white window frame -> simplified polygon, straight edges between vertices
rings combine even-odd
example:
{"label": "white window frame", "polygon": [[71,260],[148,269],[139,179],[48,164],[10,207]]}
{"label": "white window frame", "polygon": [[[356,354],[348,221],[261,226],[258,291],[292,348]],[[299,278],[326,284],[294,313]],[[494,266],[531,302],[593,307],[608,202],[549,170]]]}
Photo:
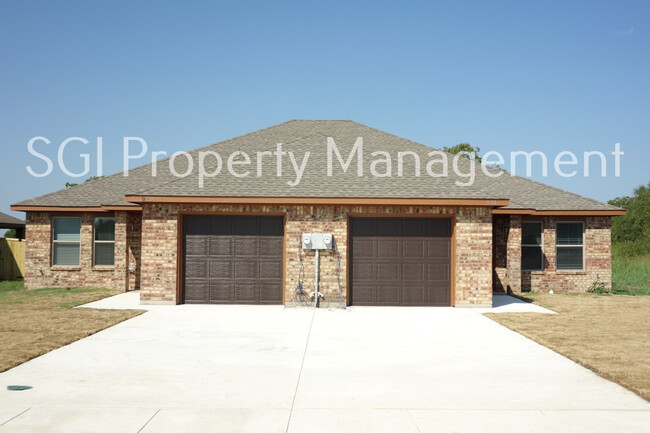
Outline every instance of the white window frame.
{"label": "white window frame", "polygon": [[[540,261],[540,265],[538,269],[526,269],[522,267],[521,271],[528,271],[532,272],[537,271],[544,271],[544,225],[543,221],[522,221],[522,236],[521,253],[523,259],[523,253],[524,247],[539,247],[541,251]],[[531,224],[531,223],[535,224],[539,224],[540,228],[540,234],[541,238],[540,241],[540,245],[534,244],[523,244],[523,225],[526,224]]]}
{"label": "white window frame", "polygon": [[[585,236],[585,221],[556,221],[555,227],[556,245],[556,272],[584,272],[586,267],[586,259]],[[557,231],[558,224],[562,224],[564,223],[577,224],[581,224],[582,242],[581,244],[565,245],[558,245],[558,238]],[[560,269],[558,263],[558,255],[557,253],[560,248],[576,248],[578,247],[582,248],[582,267],[579,269]]]}
{"label": "white window frame", "polygon": [[115,257],[113,257],[113,264],[107,265],[100,265],[96,264],[95,259],[96,261],[96,255],[95,250],[96,244],[113,244],[113,248],[115,248],[115,240],[110,241],[100,240],[96,240],[96,219],[107,219],[111,218],[115,221],[115,217],[111,216],[102,216],[93,218],[93,267],[106,268],[111,268],[115,266]]}
{"label": "white window frame", "polygon": [[[80,217],[73,217],[53,217],[51,221],[51,260],[51,267],[80,267],[81,257],[81,228],[82,223]],[[79,241],[57,240],[55,238],[55,219],[74,219],[79,220],[79,225],[80,229],[79,234]],[[54,259],[55,244],[77,244],[79,249],[79,262],[75,265],[55,264]]]}

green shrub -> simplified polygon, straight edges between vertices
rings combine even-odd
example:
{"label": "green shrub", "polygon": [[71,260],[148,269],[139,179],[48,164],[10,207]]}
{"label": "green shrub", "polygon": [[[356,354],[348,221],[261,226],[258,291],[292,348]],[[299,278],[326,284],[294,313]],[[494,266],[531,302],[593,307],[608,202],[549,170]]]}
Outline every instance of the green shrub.
{"label": "green shrub", "polygon": [[586,290],[590,293],[599,294],[608,294],[612,291],[608,288],[604,282],[599,279],[597,279],[597,280],[593,282],[589,288]]}

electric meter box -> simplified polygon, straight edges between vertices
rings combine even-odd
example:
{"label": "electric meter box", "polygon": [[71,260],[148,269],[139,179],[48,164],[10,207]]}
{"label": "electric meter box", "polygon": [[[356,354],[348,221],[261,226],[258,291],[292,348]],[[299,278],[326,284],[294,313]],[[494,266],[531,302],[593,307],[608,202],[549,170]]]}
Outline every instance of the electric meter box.
{"label": "electric meter box", "polygon": [[332,249],[333,237],[332,233],[302,233],[302,249]]}

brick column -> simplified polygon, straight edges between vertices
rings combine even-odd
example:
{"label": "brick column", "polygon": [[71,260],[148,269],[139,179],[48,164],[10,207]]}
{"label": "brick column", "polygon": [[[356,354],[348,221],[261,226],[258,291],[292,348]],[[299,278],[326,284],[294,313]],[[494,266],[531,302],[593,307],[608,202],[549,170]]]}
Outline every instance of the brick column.
{"label": "brick column", "polygon": [[521,293],[521,235],[521,216],[517,215],[511,215],[510,220],[507,244],[507,290],[517,293]]}

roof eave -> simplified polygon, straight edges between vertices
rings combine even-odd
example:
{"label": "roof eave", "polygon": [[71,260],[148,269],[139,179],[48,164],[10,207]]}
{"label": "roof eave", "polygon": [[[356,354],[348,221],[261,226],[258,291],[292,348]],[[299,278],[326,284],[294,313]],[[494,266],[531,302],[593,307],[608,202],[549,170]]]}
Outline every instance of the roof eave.
{"label": "roof eave", "polygon": [[28,205],[23,205],[18,204],[14,205],[11,205],[11,210],[15,211],[32,212],[99,212],[126,211],[137,212],[142,210],[142,206],[132,205],[111,205],[89,206],[50,206]]}
{"label": "roof eave", "polygon": [[413,206],[417,205],[428,206],[465,206],[486,207],[509,206],[509,199],[479,198],[462,199],[458,198],[411,198],[389,197],[287,197],[280,196],[272,197],[251,197],[239,196],[235,197],[215,196],[162,196],[140,195],[127,195],[124,199],[128,202],[140,204],[153,203],[181,203],[224,204],[273,204],[296,205],[395,205]]}
{"label": "roof eave", "polygon": [[626,215],[626,210],[622,209],[609,209],[587,210],[546,210],[524,209],[508,209],[498,208],[493,210],[492,214],[503,215],[518,215],[541,216],[621,216]]}

